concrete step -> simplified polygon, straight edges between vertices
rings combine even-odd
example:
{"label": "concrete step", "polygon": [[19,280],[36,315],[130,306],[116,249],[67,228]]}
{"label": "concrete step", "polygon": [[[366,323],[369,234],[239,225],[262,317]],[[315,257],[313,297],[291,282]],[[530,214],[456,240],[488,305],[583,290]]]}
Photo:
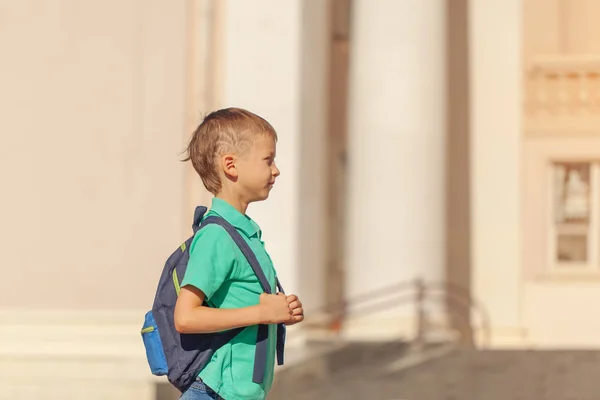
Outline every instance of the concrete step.
{"label": "concrete step", "polygon": [[[387,379],[387,376],[425,361],[428,354],[433,354],[434,350],[442,348],[449,348],[438,344],[428,344],[418,351],[408,343],[403,341],[371,342],[347,342],[339,341],[334,344],[319,344],[323,346],[330,346],[325,351],[313,352],[311,357],[307,356],[299,363],[288,365],[286,369],[280,370],[277,374],[273,388],[269,396],[269,400],[299,400],[322,399],[334,400],[333,393],[348,382],[354,382],[364,380],[372,380]],[[316,343],[308,343],[306,353],[310,353],[311,346],[320,346]],[[344,399],[336,395],[335,399]]]}

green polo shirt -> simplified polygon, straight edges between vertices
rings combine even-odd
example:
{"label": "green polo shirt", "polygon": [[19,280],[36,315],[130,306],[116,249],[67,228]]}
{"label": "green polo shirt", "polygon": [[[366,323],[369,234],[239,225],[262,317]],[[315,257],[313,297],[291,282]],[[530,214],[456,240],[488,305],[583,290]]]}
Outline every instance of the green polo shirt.
{"label": "green polo shirt", "polygon": [[[210,224],[198,231],[193,240],[190,249],[190,258],[182,286],[190,285],[202,290],[211,305],[220,308],[239,308],[258,305],[260,295],[263,291],[259,281],[245,257],[226,231],[221,226]],[[276,341],[276,325],[269,325],[269,336],[267,350],[267,362],[263,384],[259,385],[252,381],[258,326],[247,327],[231,341],[216,351],[211,360],[199,375],[204,382],[226,400],[260,400],[265,399],[272,385],[275,361]],[[271,260],[264,247],[259,226],[251,219],[223,200],[214,197],[210,211],[204,216],[218,215],[234,226],[246,241],[255,254],[274,293],[276,289],[276,274]]]}

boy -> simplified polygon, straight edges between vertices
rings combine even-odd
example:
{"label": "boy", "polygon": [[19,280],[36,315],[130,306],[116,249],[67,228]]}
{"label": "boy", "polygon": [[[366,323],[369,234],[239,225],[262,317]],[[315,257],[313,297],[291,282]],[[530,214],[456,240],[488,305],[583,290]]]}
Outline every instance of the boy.
{"label": "boy", "polygon": [[[188,400],[224,399],[229,400],[263,400],[272,386],[278,323],[291,325],[304,320],[302,304],[295,295],[265,294],[249,263],[226,231],[218,225],[208,225],[197,232],[190,247],[190,258],[175,309],[175,327],[179,333],[205,333],[222,331],[240,327],[247,327],[231,341],[217,350],[194,384],[182,394],[181,399]],[[275,163],[277,134],[271,125],[259,116],[242,109],[230,108],[213,112],[207,116],[194,133],[187,150],[188,156],[207,189],[215,196],[208,216],[219,215],[235,227],[254,252],[271,286],[272,293],[276,293],[276,272],[264,247],[259,226],[246,215],[247,206],[253,202],[266,200],[280,172]],[[268,324],[267,360],[262,384],[253,382],[253,374],[258,324]],[[203,306],[205,299],[212,307]]]}

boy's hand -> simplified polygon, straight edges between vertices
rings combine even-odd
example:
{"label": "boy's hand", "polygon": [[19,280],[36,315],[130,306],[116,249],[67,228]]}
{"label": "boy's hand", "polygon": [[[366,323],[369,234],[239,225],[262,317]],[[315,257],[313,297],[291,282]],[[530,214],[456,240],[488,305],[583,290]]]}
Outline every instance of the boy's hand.
{"label": "boy's hand", "polygon": [[290,307],[287,298],[283,293],[276,294],[278,295],[262,293],[259,298],[260,314],[260,319],[262,324],[274,324],[285,323],[287,324],[293,321],[293,311]]}
{"label": "boy's hand", "polygon": [[289,308],[292,312],[292,316],[291,321],[284,323],[287,325],[293,325],[300,322],[304,321],[304,313],[302,304],[300,300],[296,295],[292,294],[287,296],[287,300]]}

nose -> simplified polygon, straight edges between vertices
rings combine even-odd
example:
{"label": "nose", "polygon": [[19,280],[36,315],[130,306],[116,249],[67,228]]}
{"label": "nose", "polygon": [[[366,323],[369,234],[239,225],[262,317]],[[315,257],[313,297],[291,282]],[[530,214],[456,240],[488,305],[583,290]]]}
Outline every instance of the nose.
{"label": "nose", "polygon": [[280,171],[278,167],[277,167],[275,163],[273,163],[272,171],[272,175],[275,177],[278,177],[280,175]]}

